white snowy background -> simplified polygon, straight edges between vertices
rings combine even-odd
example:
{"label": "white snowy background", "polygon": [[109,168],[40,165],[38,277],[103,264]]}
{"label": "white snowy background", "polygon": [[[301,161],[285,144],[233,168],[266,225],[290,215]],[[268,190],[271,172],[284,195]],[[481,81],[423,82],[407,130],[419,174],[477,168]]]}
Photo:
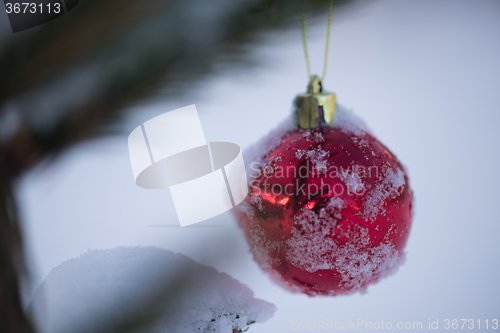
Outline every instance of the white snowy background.
{"label": "white snowy background", "polygon": [[[326,319],[338,322],[361,319],[376,322],[422,322],[425,330],[429,320],[439,320],[441,328],[445,319],[500,319],[499,253],[500,217],[498,210],[500,199],[500,129],[500,0],[382,0],[365,1],[364,5],[334,11],[328,69],[324,87],[337,93],[338,101],[364,119],[373,132],[408,168],[415,197],[415,216],[407,250],[407,260],[397,274],[370,287],[367,294],[333,298],[314,298],[288,293],[270,281],[254,263],[242,235],[229,212],[190,228],[175,228],[178,222],[169,191],[145,190],[135,186],[128,156],[127,135],[135,127],[154,116],[193,103],[197,106],[207,140],[234,142],[245,148],[263,136],[289,114],[294,96],[306,89],[307,81],[299,21],[295,29],[266,35],[265,42],[253,49],[251,57],[260,64],[252,69],[223,70],[222,75],[197,83],[183,99],[155,99],[132,109],[121,130],[122,135],[77,145],[54,162],[41,165],[20,180],[17,188],[32,277],[26,303],[52,268],[91,249],[105,249],[120,246],[154,246],[178,252],[225,272],[251,288],[257,297],[275,304],[279,310],[267,323],[251,325],[250,332],[289,332],[291,320],[316,322]],[[309,25],[310,56],[313,72],[322,72],[327,16],[325,12],[324,19]]]}

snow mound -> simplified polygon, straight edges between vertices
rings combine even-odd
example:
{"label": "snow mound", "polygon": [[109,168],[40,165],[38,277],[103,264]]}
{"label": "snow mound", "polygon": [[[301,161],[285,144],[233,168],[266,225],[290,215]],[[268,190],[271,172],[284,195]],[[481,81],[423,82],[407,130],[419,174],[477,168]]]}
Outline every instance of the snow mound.
{"label": "snow mound", "polygon": [[371,133],[364,121],[362,119],[355,115],[353,111],[346,108],[341,105],[336,104],[336,110],[334,118],[332,123],[330,126],[337,128],[341,131],[347,134],[352,134],[360,137],[364,135],[364,133]]}
{"label": "snow mound", "polygon": [[28,310],[34,316],[39,332],[48,333],[123,331],[156,333],[157,332],[214,332],[231,333],[235,330],[245,330],[253,322],[262,322],[270,318],[276,310],[275,306],[265,301],[253,298],[253,293],[249,288],[226,274],[200,264],[181,254],[175,254],[169,251],[151,247],[121,248],[105,250],[94,250],[63,263],[52,270],[37,291]]}

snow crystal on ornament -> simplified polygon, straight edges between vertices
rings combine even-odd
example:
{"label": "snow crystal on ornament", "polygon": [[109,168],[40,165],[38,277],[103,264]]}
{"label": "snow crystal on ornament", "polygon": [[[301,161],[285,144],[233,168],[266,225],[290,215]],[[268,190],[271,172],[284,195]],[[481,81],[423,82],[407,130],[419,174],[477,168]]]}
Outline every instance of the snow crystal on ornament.
{"label": "snow crystal on ornament", "polygon": [[128,329],[136,324],[148,323],[134,331],[151,333],[162,332],[176,333],[187,332],[219,332],[232,333],[233,329],[244,330],[253,322],[263,322],[272,316],[276,308],[268,302],[254,298],[251,290],[225,273],[221,273],[213,268],[202,265],[181,254],[175,254],[169,251],[150,247],[137,247],[90,251],[77,258],[64,262],[52,270],[37,291],[29,308],[30,312],[35,314],[38,330],[43,333],[89,332],[120,331],[120,323]]}
{"label": "snow crystal on ornament", "polygon": [[376,185],[373,189],[368,192],[366,200],[364,204],[364,212],[365,216],[373,221],[379,213],[385,212],[383,204],[387,197],[394,198],[402,193],[405,182],[403,170],[398,169],[394,170],[388,167],[384,172],[384,176],[380,176],[379,178],[382,182]]}
{"label": "snow crystal on ornament", "polygon": [[362,229],[360,233],[360,241],[354,242],[350,242],[337,250],[334,268],[341,273],[343,286],[353,290],[363,290],[368,282],[378,281],[379,279],[393,274],[404,259],[404,256],[400,256],[398,252],[392,244],[382,243],[375,247],[370,247],[370,238],[366,229]]}
{"label": "snow crystal on ornament", "polygon": [[297,227],[292,230],[292,238],[288,239],[286,243],[289,249],[286,256],[289,261],[295,266],[310,272],[314,272],[321,269],[326,270],[331,269],[334,263],[332,260],[333,255],[338,249],[334,239],[328,236],[333,235],[335,226],[335,218],[328,222],[328,217],[321,218],[314,212],[310,210],[306,210],[301,214],[295,217],[294,221]]}
{"label": "snow crystal on ornament", "polygon": [[287,254],[287,259],[296,266],[310,272],[315,272],[319,270],[329,270],[334,269],[342,273],[344,287],[356,289],[362,287],[365,283],[390,274],[399,263],[399,255],[392,245],[383,243],[376,247],[370,249],[370,238],[366,229],[362,228],[358,232],[353,231],[349,232],[350,241],[339,247],[331,237],[334,233],[337,222],[341,220],[340,211],[346,205],[336,197],[328,207],[333,208],[333,214],[317,214],[310,210],[306,210],[300,215],[296,216],[295,221],[298,227],[292,231],[293,237],[284,242],[291,249]]}
{"label": "snow crystal on ornament", "polygon": [[308,152],[305,150],[298,149],[295,154],[295,157],[298,159],[302,159],[302,157]]}
{"label": "snow crystal on ornament", "polygon": [[359,189],[364,190],[365,186],[360,175],[360,170],[359,166],[353,166],[351,169],[343,170],[339,173],[339,177],[346,185],[351,193],[357,193]]}
{"label": "snow crystal on ornament", "polygon": [[309,158],[309,159],[314,165],[315,169],[319,172],[325,172],[327,169],[327,160],[329,156],[328,152],[321,149],[321,146],[316,149],[311,150],[306,153]]}
{"label": "snow crystal on ornament", "polygon": [[325,172],[327,169],[327,165],[329,154],[328,152],[321,149],[321,145],[318,148],[310,150],[309,151],[305,150],[298,149],[295,154],[296,159],[301,159],[305,156],[307,156],[308,160],[312,162],[315,169],[319,172]]}

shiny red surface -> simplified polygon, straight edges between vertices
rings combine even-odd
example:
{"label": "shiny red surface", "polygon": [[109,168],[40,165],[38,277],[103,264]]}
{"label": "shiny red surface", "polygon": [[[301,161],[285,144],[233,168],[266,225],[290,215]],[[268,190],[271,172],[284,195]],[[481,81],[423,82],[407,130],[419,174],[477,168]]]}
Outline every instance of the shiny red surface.
{"label": "shiny red surface", "polygon": [[[335,244],[340,247],[359,242],[360,248],[375,247],[383,243],[393,246],[401,257],[410,232],[412,213],[412,195],[407,176],[404,176],[405,184],[397,189],[397,195],[384,197],[380,204],[380,212],[371,218],[365,206],[372,189],[383,186],[385,173],[387,169],[404,171],[396,157],[374,137],[368,134],[358,136],[345,133],[331,127],[323,127],[310,130],[298,130],[290,131],[281,136],[281,144],[270,151],[263,153],[263,163],[253,165],[254,173],[249,179],[250,194],[238,208],[236,213],[239,224],[242,228],[251,250],[260,266],[281,284],[293,290],[312,295],[335,295],[353,292],[356,288],[347,286],[341,272],[335,269],[322,269],[312,272],[297,267],[288,260],[286,251],[291,250],[286,246],[277,246],[265,249],[269,258],[268,263],[258,258],[264,244],[278,244],[292,237],[292,230],[299,231],[304,235],[306,231],[296,230],[301,227],[296,223],[297,216],[307,210],[311,210],[318,214],[328,203],[331,198],[336,196],[344,201],[345,205],[338,214],[331,214],[325,221],[334,225],[333,232],[327,236],[334,240]],[[364,192],[358,187],[357,192],[351,191],[339,172],[354,169],[358,171],[365,168],[365,174],[361,173]],[[303,153],[317,150],[323,157],[320,162],[326,161],[326,168],[315,167],[315,153]],[[360,233],[361,229],[368,232],[369,244],[362,245]],[[373,279],[363,282],[362,289],[379,278],[375,275]],[[257,236],[255,225],[259,227]],[[302,166],[302,172],[297,171]]]}

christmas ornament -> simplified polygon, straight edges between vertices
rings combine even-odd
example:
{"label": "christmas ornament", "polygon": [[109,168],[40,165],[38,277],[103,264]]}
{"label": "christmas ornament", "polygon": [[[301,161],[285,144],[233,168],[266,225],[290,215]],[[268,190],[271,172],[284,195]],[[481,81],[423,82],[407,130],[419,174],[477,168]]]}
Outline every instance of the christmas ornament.
{"label": "christmas ornament", "polygon": [[[367,286],[394,272],[404,259],[404,250],[411,226],[412,212],[412,194],[404,168],[394,155],[367,130],[362,122],[349,111],[336,104],[335,94],[323,92],[321,79],[314,75],[309,78],[308,93],[296,96],[294,116],[253,148],[254,153],[250,160],[249,195],[237,208],[236,215],[255,260],[277,282],[290,290],[311,295],[339,295],[365,290]],[[304,46],[306,41],[304,24]]]}

